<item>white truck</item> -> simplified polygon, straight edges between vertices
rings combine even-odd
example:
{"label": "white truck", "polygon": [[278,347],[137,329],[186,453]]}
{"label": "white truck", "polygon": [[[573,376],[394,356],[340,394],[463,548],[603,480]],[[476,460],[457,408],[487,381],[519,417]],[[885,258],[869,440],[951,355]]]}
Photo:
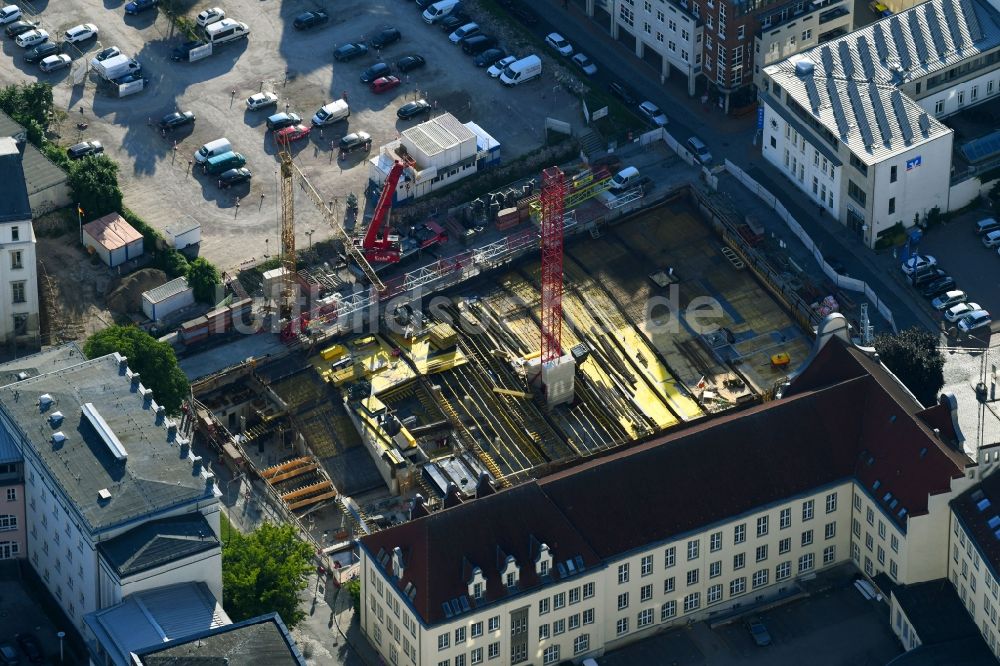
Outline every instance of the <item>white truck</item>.
{"label": "white truck", "polygon": [[91,69],[99,75],[103,79],[110,81],[142,70],[138,62],[126,55],[121,54],[104,60],[100,61],[95,58],[90,62]]}
{"label": "white truck", "polygon": [[208,25],[204,29],[207,37],[207,41],[214,45],[217,45],[249,37],[250,30],[247,24],[228,18],[226,18]]}

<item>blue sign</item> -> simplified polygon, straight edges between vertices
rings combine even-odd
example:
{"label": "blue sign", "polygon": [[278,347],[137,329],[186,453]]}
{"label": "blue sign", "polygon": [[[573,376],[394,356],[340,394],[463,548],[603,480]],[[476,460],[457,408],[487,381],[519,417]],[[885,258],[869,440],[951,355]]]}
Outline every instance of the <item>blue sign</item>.
{"label": "blue sign", "polygon": [[921,156],[917,156],[906,161],[906,170],[910,171],[917,167],[921,166],[922,162]]}
{"label": "blue sign", "polygon": [[761,131],[764,127],[764,109],[763,105],[758,107],[757,122],[757,129]]}

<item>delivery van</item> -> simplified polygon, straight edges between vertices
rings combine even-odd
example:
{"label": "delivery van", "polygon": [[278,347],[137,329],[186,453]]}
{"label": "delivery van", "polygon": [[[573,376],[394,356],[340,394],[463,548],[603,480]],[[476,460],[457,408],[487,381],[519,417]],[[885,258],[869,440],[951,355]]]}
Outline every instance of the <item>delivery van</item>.
{"label": "delivery van", "polygon": [[342,99],[333,102],[322,107],[312,118],[312,124],[318,126],[328,125],[346,119],[350,116],[350,109],[347,101]]}
{"label": "delivery van", "polygon": [[611,179],[611,183],[609,189],[613,192],[620,192],[635,186],[640,181],[640,174],[637,168],[632,165],[621,170]]}
{"label": "delivery van", "polygon": [[251,32],[247,24],[228,18],[226,18],[209,25],[204,28],[208,41],[213,44],[217,45],[248,37]]}
{"label": "delivery van", "polygon": [[429,24],[436,23],[454,11],[461,4],[459,0],[440,0],[427,8],[422,15],[424,21]]}
{"label": "delivery van", "polygon": [[242,167],[246,164],[246,159],[242,154],[230,151],[210,158],[204,163],[203,168],[204,172],[208,174],[219,174],[230,169]]}
{"label": "delivery van", "polygon": [[195,159],[199,164],[203,164],[209,159],[222,154],[233,151],[231,144],[227,138],[223,138],[204,144],[195,154]]}
{"label": "delivery van", "polygon": [[510,64],[506,67],[499,77],[501,82],[506,86],[515,86],[540,77],[542,72],[542,64],[540,58],[536,55],[529,55]]}

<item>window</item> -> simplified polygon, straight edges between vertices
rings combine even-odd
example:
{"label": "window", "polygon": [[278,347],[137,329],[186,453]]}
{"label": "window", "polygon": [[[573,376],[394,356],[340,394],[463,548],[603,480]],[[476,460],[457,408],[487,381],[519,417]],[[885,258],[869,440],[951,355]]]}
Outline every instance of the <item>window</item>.
{"label": "window", "polygon": [[638,615],[637,618],[637,628],[642,628],[647,626],[653,623],[653,608],[643,609]]}
{"label": "window", "polygon": [[582,616],[583,624],[594,624],[594,609],[587,609],[583,611]]}
{"label": "window", "polygon": [[585,599],[592,598],[595,593],[595,584],[592,582],[588,582],[583,585],[583,598]]}
{"label": "window", "polygon": [[568,594],[569,598],[569,603],[572,605],[580,602],[580,587],[576,587],[569,590]]}
{"label": "window", "polygon": [[752,576],[752,585],[754,589],[768,585],[769,569],[762,569],[755,572]]}
{"label": "window", "polygon": [[852,153],[849,159],[849,163],[859,172],[866,177],[867,175],[868,166],[854,154]]}
{"label": "window", "polygon": [[617,606],[618,610],[622,610],[628,607],[629,601],[629,592],[619,593],[617,600]]}
{"label": "window", "polygon": [[454,636],[454,644],[457,645],[466,642],[466,627],[460,627],[455,629]]}
{"label": "window", "polygon": [[776,580],[781,581],[789,578],[791,573],[791,563],[786,561],[787,562],[783,562],[776,566]]}
{"label": "window", "polygon": [[493,632],[498,631],[500,627],[500,616],[494,616],[488,619],[488,631]]}
{"label": "window", "polygon": [[861,499],[860,495],[855,495],[854,498],[854,508],[859,511],[861,510],[862,506]]}
{"label": "window", "polygon": [[546,648],[543,652],[543,664],[553,664],[558,662],[560,658],[560,645],[553,645]]}
{"label": "window", "polygon": [[890,574],[893,579],[897,578],[898,572],[897,564],[894,560],[890,559]]}
{"label": "window", "polygon": [[836,533],[836,522],[830,522],[825,525],[824,530],[824,535],[825,539],[830,539],[835,537]]}
{"label": "window", "polygon": [[653,594],[653,588],[652,584],[647,584],[641,588],[640,593],[640,599],[642,603],[651,599]]}
{"label": "window", "polygon": [[675,577],[670,577],[665,579],[663,589],[664,594],[672,593],[675,589]]}
{"label": "window", "polygon": [[899,543],[898,538],[894,533],[890,539],[890,546],[893,552],[897,552],[898,554],[899,548]]}
{"label": "window", "polygon": [[867,195],[863,189],[857,185],[854,181],[849,179],[848,184],[848,194],[853,200],[862,206],[866,206]]}
{"label": "window", "polygon": [[[878,534],[881,539],[885,539],[886,535],[886,525],[882,520],[878,520]],[[971,542],[970,545],[971,547]]]}
{"label": "window", "polygon": [[480,582],[476,582],[473,587],[473,597],[478,600],[482,598],[483,594],[483,584]]}
{"label": "window", "polygon": [[798,562],[798,572],[801,573],[812,570],[814,566],[814,555],[810,553],[800,556]]}
{"label": "window", "polygon": [[625,563],[618,566],[618,583],[620,584],[627,583],[629,579],[629,563]]}
{"label": "window", "polygon": [[446,659],[438,662],[438,666],[450,666],[450,659]]}
{"label": "window", "polygon": [[710,535],[710,552],[715,552],[721,549],[722,545],[722,532],[715,532]]}
{"label": "window", "polygon": [[714,578],[721,575],[721,560],[710,563],[709,568],[709,572],[710,578]]}
{"label": "window", "polygon": [[746,524],[739,524],[734,527],[734,543],[739,544],[745,542],[746,538]]}
{"label": "window", "polygon": [[[897,170],[897,166],[892,166],[890,169],[890,183],[897,182],[898,171]],[[860,505],[860,498],[856,496],[856,505]],[[855,507],[860,509],[860,506]]]}
{"label": "window", "polygon": [[628,618],[620,618],[616,624],[616,632],[619,636],[624,634],[628,632]]}
{"label": "window", "polygon": [[514,588],[516,585],[516,580],[515,573],[511,572],[506,574],[506,578],[505,583],[507,588]]}
{"label": "window", "polygon": [[661,605],[661,622],[670,619],[676,615],[676,601],[672,600],[667,602],[666,602]]}
{"label": "window", "polygon": [[699,553],[700,543],[698,539],[688,541],[687,546],[687,559],[690,561],[699,558]]}
{"label": "window", "polygon": [[642,558],[641,563],[641,576],[647,576],[652,574],[653,570],[653,559],[652,555],[647,555]]}
{"label": "window", "polygon": [[880,564],[885,565],[885,552],[882,546],[878,546],[877,551],[877,558]]}
{"label": "window", "polygon": [[553,636],[560,635],[566,632],[566,623],[565,619],[560,619],[552,622],[552,632]]}
{"label": "window", "polygon": [[554,609],[562,609],[565,605],[565,593],[561,592],[553,595],[553,605]]}
{"label": "window", "polygon": [[944,100],[939,100],[935,102],[934,115],[941,115],[944,110]]}
{"label": "window", "polygon": [[450,633],[446,632],[439,635],[438,638],[438,650],[440,651],[448,649],[450,646]]}
{"label": "window", "polygon": [[6,498],[8,502],[12,502],[17,500],[17,493],[16,488],[8,488],[6,491]]}
{"label": "window", "polygon": [[874,512],[872,508],[868,506],[866,516],[867,523],[870,525],[874,525]]}
{"label": "window", "polygon": [[721,601],[723,597],[723,589],[722,584],[715,584],[708,588],[706,596],[706,603],[710,605]]}
{"label": "window", "polygon": [[581,623],[581,615],[578,613],[571,615],[568,619],[568,629],[571,631],[579,628]]}
{"label": "window", "polygon": [[826,509],[826,513],[832,513],[836,511],[837,507],[837,492],[826,495],[825,501]]}
{"label": "window", "polygon": [[550,625],[547,623],[543,623],[539,625],[538,631],[539,641],[547,640],[550,635]]}
{"label": "window", "polygon": [[699,578],[699,569],[694,569],[687,572],[686,581],[687,579],[687,586],[697,585]]}
{"label": "window", "polygon": [[730,596],[733,597],[745,593],[746,589],[746,577],[739,577],[730,581]]}
{"label": "window", "polygon": [[896,202],[895,197],[889,198],[888,209],[888,214],[891,215],[895,213],[896,207]]}
{"label": "window", "polygon": [[581,634],[574,639],[574,654],[580,654],[585,652],[589,650],[589,634]]}
{"label": "window", "polygon": [[872,551],[874,547],[874,542],[871,533],[865,532],[865,542],[866,548],[870,551]]}
{"label": "window", "polygon": [[740,553],[735,555],[733,559],[733,569],[736,570],[742,569],[745,565],[745,553]]}
{"label": "window", "polygon": [[810,39],[811,39],[812,29],[808,29],[802,32],[802,40],[804,41]]}
{"label": "window", "polygon": [[756,562],[760,562],[766,560],[768,551],[768,547],[766,544],[756,547]]}
{"label": "window", "polygon": [[813,530],[809,529],[802,532],[801,537],[801,546],[805,547],[811,545],[813,542]]}
{"label": "window", "polygon": [[25,281],[11,282],[12,294],[12,302],[17,304],[26,302]]}
{"label": "window", "polygon": [[856,542],[852,542],[852,557],[857,564],[860,564],[860,548]]}
{"label": "window", "polygon": [[833,563],[835,561],[836,555],[835,546],[830,546],[824,548],[823,554],[823,564],[825,565]]}
{"label": "window", "polygon": [[470,634],[472,638],[482,636],[483,632],[483,622],[479,621],[471,625],[471,629]]}
{"label": "window", "polygon": [[768,516],[757,517],[757,536],[760,537],[767,535],[769,529],[769,525]]}
{"label": "window", "polygon": [[17,516],[13,515],[0,515],[0,531],[9,531],[16,530],[18,526],[17,523]]}
{"label": "window", "polygon": [[[19,545],[17,542],[9,541],[0,541],[0,560],[11,559],[17,556],[19,552]],[[72,578],[68,581],[72,584]]]}
{"label": "window", "polygon": [[805,521],[811,520],[813,518],[814,508],[814,500],[809,500],[802,503],[802,520]]}
{"label": "window", "polygon": [[495,642],[488,645],[488,658],[493,659],[498,658],[500,654],[500,642]]}
{"label": "window", "polygon": [[11,240],[14,241],[19,241],[19,227],[14,225],[11,229]]}
{"label": "window", "polygon": [[669,568],[675,565],[676,547],[670,547],[664,551],[664,567]]}
{"label": "window", "polygon": [[779,529],[785,529],[789,527],[791,523],[791,508],[786,508],[781,510],[779,518]]}
{"label": "window", "polygon": [[539,564],[539,574],[544,577],[549,574],[549,560],[542,560]]}
{"label": "window", "polygon": [[21,250],[10,251],[11,269],[18,270],[23,268],[22,254]]}
{"label": "window", "polygon": [[[454,661],[454,666],[465,666],[466,654],[460,654],[455,656]],[[404,645],[404,653],[406,651]],[[525,658],[526,660],[526,653]]]}
{"label": "window", "polygon": [[860,537],[861,533],[861,526],[860,521],[855,517],[852,521],[852,530],[855,536]]}
{"label": "window", "polygon": [[957,101],[959,106],[960,106],[964,105],[965,99],[965,95],[964,91],[959,91],[957,95]]}
{"label": "window", "polygon": [[683,608],[685,613],[695,610],[700,607],[700,593],[692,593],[685,596],[683,602]]}
{"label": "window", "polygon": [[539,600],[538,607],[538,615],[544,615],[549,612],[550,604],[550,598],[546,597]]}

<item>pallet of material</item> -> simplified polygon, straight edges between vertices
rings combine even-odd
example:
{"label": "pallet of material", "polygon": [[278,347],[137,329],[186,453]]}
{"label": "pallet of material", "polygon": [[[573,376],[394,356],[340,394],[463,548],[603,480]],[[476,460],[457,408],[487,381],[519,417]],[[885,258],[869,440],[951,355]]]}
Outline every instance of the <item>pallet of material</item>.
{"label": "pallet of material", "polygon": [[496,228],[499,230],[507,230],[517,225],[522,221],[517,208],[513,207],[511,208],[506,208],[499,211],[496,220]]}
{"label": "pallet of material", "polygon": [[452,348],[457,344],[457,334],[453,327],[446,323],[438,323],[431,327],[429,331],[430,342],[440,350],[444,350]]}

